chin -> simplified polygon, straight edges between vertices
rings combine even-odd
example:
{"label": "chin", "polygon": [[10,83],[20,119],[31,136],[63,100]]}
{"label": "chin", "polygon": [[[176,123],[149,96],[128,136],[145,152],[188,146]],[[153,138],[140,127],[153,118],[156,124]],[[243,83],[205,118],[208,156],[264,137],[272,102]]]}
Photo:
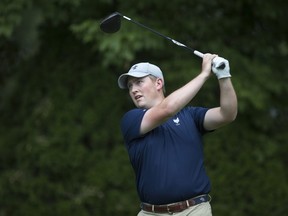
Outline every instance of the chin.
{"label": "chin", "polygon": [[145,107],[140,105],[136,105],[137,108],[145,108]]}
{"label": "chin", "polygon": [[145,109],[147,107],[143,104],[135,103],[135,105],[137,108],[141,108]]}

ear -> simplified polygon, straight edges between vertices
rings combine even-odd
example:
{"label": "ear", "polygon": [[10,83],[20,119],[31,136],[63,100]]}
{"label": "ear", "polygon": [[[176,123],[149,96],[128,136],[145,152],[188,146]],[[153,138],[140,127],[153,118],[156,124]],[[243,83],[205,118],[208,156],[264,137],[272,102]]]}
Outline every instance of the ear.
{"label": "ear", "polygon": [[159,78],[156,79],[156,84],[157,90],[161,90],[163,87],[163,80]]}

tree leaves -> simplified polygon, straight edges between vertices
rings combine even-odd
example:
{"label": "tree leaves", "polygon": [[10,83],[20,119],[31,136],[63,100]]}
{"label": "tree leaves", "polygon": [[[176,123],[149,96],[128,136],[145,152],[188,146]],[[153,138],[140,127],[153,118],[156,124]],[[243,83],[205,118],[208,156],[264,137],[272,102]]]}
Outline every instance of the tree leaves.
{"label": "tree leaves", "polygon": [[[232,1],[171,1],[167,4],[161,1],[124,2],[79,0],[37,1],[12,0],[0,2],[1,17],[0,22],[1,47],[0,54],[1,73],[0,100],[0,169],[0,196],[3,197],[0,210],[0,215],[137,215],[139,203],[134,182],[134,176],[120,132],[119,123],[124,112],[133,107],[127,92],[118,89],[117,80],[119,74],[127,72],[132,64],[141,61],[148,61],[159,65],[164,73],[167,92],[173,91],[197,75],[201,69],[201,59],[170,42],[126,20],[122,20],[121,30],[113,35],[101,32],[99,25],[101,19],[110,13],[118,11],[166,35],[203,52],[216,53],[228,59],[230,63],[232,78],[239,100],[239,113],[235,122],[204,137],[207,170],[212,182],[212,204],[214,215],[257,215],[264,214],[283,215],[287,210],[287,173],[285,169],[287,162],[287,102],[286,98],[288,89],[286,81],[288,74],[286,67],[287,45],[286,2],[269,2],[242,0]],[[219,98],[217,78],[211,77],[191,104],[212,107],[217,106]]]}

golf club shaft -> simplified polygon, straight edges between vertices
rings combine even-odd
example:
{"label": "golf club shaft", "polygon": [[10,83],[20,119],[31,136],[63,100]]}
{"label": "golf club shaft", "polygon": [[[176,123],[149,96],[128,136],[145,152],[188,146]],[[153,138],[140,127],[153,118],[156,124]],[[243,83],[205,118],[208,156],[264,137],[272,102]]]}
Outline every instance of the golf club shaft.
{"label": "golf club shaft", "polygon": [[184,44],[177,41],[158,32],[153,29],[150,28],[136,21],[135,21],[128,17],[121,14],[120,14],[123,18],[131,22],[148,30],[159,36],[160,36],[168,40],[181,47],[183,47],[189,50],[190,51],[192,51],[195,55],[201,57],[202,59],[204,54],[185,45]]}

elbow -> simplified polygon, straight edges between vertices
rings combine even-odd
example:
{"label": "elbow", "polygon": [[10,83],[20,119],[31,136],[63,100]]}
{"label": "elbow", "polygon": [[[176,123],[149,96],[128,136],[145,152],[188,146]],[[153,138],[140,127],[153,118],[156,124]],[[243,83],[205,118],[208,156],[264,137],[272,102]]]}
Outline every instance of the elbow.
{"label": "elbow", "polygon": [[227,116],[226,114],[226,122],[229,123],[230,123],[236,120],[238,112],[237,108],[232,111],[234,112],[230,112]]}
{"label": "elbow", "polygon": [[235,114],[231,117],[230,121],[231,119],[231,122],[235,121],[237,117],[237,112],[235,112]]}
{"label": "elbow", "polygon": [[238,112],[237,107],[231,107],[228,109],[229,108],[224,109],[220,109],[220,113],[222,120],[223,125],[228,124],[236,120]]}
{"label": "elbow", "polygon": [[232,117],[232,121],[235,121],[237,117],[238,113],[238,109],[237,102],[234,104],[236,104],[233,110]]}

